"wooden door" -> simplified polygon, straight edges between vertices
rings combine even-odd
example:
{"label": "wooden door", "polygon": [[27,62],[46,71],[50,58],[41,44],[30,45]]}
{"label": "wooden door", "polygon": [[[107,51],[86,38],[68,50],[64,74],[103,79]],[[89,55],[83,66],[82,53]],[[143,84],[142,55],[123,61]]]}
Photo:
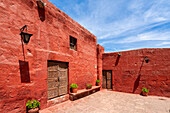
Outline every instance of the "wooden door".
{"label": "wooden door", "polygon": [[68,90],[67,91],[68,87],[68,75],[67,77],[68,72],[66,71],[68,71],[68,67],[66,63],[58,63],[59,67],[58,66],[59,77],[58,75],[59,87],[59,96],[66,94],[67,94]]}
{"label": "wooden door", "polygon": [[102,86],[103,88],[112,89],[112,71],[108,70],[110,71],[107,70],[104,70],[103,73],[103,85]]}
{"label": "wooden door", "polygon": [[68,86],[68,68],[67,63],[56,62],[52,61],[48,61],[48,65],[47,72],[48,70],[47,74],[48,74],[47,78],[48,76],[47,80],[47,84],[48,90],[47,88],[48,92],[47,90],[48,95],[48,99],[54,98],[62,95],[67,94],[68,90],[67,92]]}
{"label": "wooden door", "polygon": [[106,77],[107,75],[106,79],[107,77],[106,81],[106,85],[107,89],[112,89],[112,71],[108,71],[105,73],[107,74]]}
{"label": "wooden door", "polygon": [[107,76],[106,71],[103,71],[103,75],[102,80],[103,78],[102,82],[103,80],[102,87],[102,88],[106,89],[106,74]]}

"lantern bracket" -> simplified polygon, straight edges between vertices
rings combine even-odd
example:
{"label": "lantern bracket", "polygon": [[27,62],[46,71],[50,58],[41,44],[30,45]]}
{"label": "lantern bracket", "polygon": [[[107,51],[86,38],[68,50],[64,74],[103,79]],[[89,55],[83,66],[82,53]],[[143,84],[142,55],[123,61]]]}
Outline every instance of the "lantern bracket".
{"label": "lantern bracket", "polygon": [[[24,31],[24,29],[27,33],[27,25],[26,25],[24,26],[19,30],[22,32]],[[25,30],[25,29],[26,29],[26,30]]]}

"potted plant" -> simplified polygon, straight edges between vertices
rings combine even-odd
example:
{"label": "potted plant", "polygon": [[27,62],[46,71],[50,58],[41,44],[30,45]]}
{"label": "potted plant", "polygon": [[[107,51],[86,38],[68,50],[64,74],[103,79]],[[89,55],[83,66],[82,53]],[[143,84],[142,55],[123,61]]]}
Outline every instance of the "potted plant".
{"label": "potted plant", "polygon": [[26,104],[27,110],[28,113],[39,113],[40,102],[33,99],[33,100],[30,101],[29,99]]}
{"label": "potted plant", "polygon": [[72,93],[77,93],[77,89],[78,85],[74,83],[73,82],[70,86],[71,90],[72,88]]}
{"label": "potted plant", "polygon": [[97,86],[100,86],[100,80],[99,79],[97,80],[96,81]]}
{"label": "potted plant", "polygon": [[150,90],[144,87],[142,89],[142,94],[143,96],[147,96],[149,91]]}
{"label": "potted plant", "polygon": [[92,85],[87,84],[87,88],[85,89],[91,89],[92,87]]}

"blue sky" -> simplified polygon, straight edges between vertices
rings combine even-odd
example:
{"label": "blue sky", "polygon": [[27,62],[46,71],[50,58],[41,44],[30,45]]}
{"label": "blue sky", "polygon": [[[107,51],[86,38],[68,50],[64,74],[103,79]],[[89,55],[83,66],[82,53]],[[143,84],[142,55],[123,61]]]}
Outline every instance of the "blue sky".
{"label": "blue sky", "polygon": [[101,46],[105,47],[105,52],[109,52],[129,50],[135,49],[146,48],[170,48],[170,0],[48,0],[51,2],[80,24],[87,29],[96,36],[98,40],[98,44],[103,45]]}

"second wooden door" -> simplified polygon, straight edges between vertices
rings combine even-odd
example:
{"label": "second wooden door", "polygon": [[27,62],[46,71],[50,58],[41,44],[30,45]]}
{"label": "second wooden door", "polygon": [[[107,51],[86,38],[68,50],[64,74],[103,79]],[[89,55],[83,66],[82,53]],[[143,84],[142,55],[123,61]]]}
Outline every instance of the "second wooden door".
{"label": "second wooden door", "polygon": [[112,71],[108,70],[103,70],[103,83],[102,87],[106,89],[112,89]]}

